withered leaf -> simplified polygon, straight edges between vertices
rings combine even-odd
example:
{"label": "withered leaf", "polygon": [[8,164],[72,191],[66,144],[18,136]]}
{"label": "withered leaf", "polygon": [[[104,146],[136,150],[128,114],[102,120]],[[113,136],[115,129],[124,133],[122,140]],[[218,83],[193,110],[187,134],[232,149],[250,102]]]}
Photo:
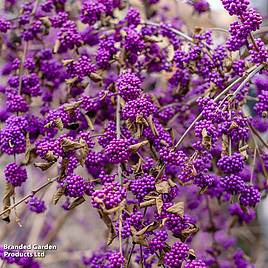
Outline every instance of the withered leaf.
{"label": "withered leaf", "polygon": [[228,147],[229,145],[228,140],[228,136],[224,134],[222,136],[222,152],[221,156],[229,155],[228,154]]}
{"label": "withered leaf", "polygon": [[110,245],[116,236],[115,228],[114,227],[112,222],[109,216],[101,210],[97,211],[99,212],[100,217],[103,221],[107,227],[109,232],[107,240],[107,245]]}
{"label": "withered leaf", "polygon": [[165,194],[169,193],[170,189],[170,185],[169,185],[168,181],[163,181],[161,182],[156,184],[155,187],[156,187],[156,191],[161,194]]}
{"label": "withered leaf", "polygon": [[83,148],[84,144],[82,144],[79,142],[73,141],[69,139],[65,138],[63,138],[61,142],[61,145],[64,151],[67,152]]}
{"label": "withered leaf", "polygon": [[202,135],[202,145],[206,148],[208,149],[211,148],[212,143],[212,139],[211,138],[208,134],[207,130],[204,128],[203,128],[201,133]]}
{"label": "withered leaf", "polygon": [[175,204],[167,209],[167,212],[179,215],[182,219],[184,216],[184,202],[179,202]]}
{"label": "withered leaf", "polygon": [[43,171],[44,171],[50,168],[55,162],[36,162],[38,163],[34,163],[34,166],[39,168]]}
{"label": "withered leaf", "polygon": [[167,56],[168,56],[167,59],[170,63],[173,59],[175,54],[174,47],[170,45],[170,46],[167,47],[167,53],[168,51]]}
{"label": "withered leaf", "polygon": [[243,147],[239,148],[239,151],[242,156],[246,159],[248,159],[249,156],[247,151],[249,147],[249,145],[244,145]]}
{"label": "withered leaf", "polygon": [[163,266],[164,264],[164,258],[165,254],[163,250],[161,250],[160,253],[160,255],[158,259],[158,266]]}
{"label": "withered leaf", "polygon": [[42,22],[48,29],[51,25],[51,21],[50,23],[49,17],[45,16],[46,17],[42,17],[41,16],[40,21],[42,21]]}
{"label": "withered leaf", "polygon": [[[12,184],[8,183],[6,183],[5,186],[5,190],[3,200],[3,210],[5,210],[9,208],[11,204],[11,198],[14,194],[14,186]],[[2,220],[3,220],[9,223],[10,221],[9,214],[10,216],[11,210],[9,210],[1,216]]]}
{"label": "withered leaf", "polygon": [[70,85],[77,81],[78,79],[78,77],[73,77],[75,78],[65,79],[65,83],[68,85]]}
{"label": "withered leaf", "polygon": [[68,59],[66,60],[62,60],[63,65],[66,66],[75,61],[73,60],[75,59]]}
{"label": "withered leaf", "polygon": [[168,179],[168,184],[169,182],[170,187],[175,187],[176,185],[177,184],[170,179]]}
{"label": "withered leaf", "polygon": [[181,231],[182,237],[183,239],[187,239],[190,235],[195,234],[200,230],[193,224],[189,224],[189,227]]}
{"label": "withered leaf", "polygon": [[230,126],[229,129],[230,130],[232,130],[238,128],[238,124],[237,123],[233,121]]}
{"label": "withered leaf", "polygon": [[135,153],[143,146],[147,145],[149,143],[146,139],[146,141],[143,141],[133,145],[130,145],[129,148],[133,153]]}
{"label": "withered leaf", "polygon": [[139,158],[138,163],[134,165],[133,166],[134,172],[137,173],[141,172],[142,164],[142,160],[143,159]]}
{"label": "withered leaf", "polygon": [[195,260],[196,256],[194,249],[189,249],[189,252],[188,252],[192,259],[193,257]]}
{"label": "withered leaf", "polygon": [[102,81],[102,77],[98,74],[93,72],[91,72],[89,76],[92,81],[94,82],[98,82]]}
{"label": "withered leaf", "polygon": [[159,224],[160,223],[154,222],[150,224],[141,229],[142,230],[137,231],[135,235],[140,236],[147,232],[153,231],[154,230],[158,228]]}
{"label": "withered leaf", "polygon": [[59,49],[61,44],[60,42],[61,41],[57,39],[53,48],[53,53],[57,53]]}
{"label": "withered leaf", "polygon": [[141,203],[140,204],[140,208],[142,208],[155,205],[156,203],[155,199],[150,199],[152,200],[145,201]]}
{"label": "withered leaf", "polygon": [[25,159],[24,163],[27,165],[29,163],[31,154],[31,149],[32,151],[31,144],[29,134],[29,132],[27,132],[26,135],[26,146]]}
{"label": "withered leaf", "polygon": [[53,204],[54,204],[56,205],[60,199],[64,194],[65,190],[65,187],[59,187],[55,193],[54,194],[52,200],[53,200]]}
{"label": "withered leaf", "polygon": [[56,162],[57,161],[57,157],[54,155],[52,151],[48,151],[46,155],[45,154],[45,159],[49,161],[50,162]]}
{"label": "withered leaf", "polygon": [[91,119],[90,118],[86,113],[85,115],[84,115],[88,125],[91,131],[92,130],[93,131],[94,130],[94,126]]}
{"label": "withered leaf", "polygon": [[154,43],[161,42],[164,40],[158,36],[153,36],[145,35],[143,38],[145,42],[153,42]]}
{"label": "withered leaf", "polygon": [[84,141],[86,140],[80,139],[80,143],[83,147],[80,150],[80,159],[79,159],[81,166],[84,166],[86,159],[87,156],[89,152],[89,148],[86,142]]}
{"label": "withered leaf", "polygon": [[133,242],[137,244],[138,244],[148,247],[149,246],[147,241],[145,240],[143,236],[139,236],[133,235],[132,239],[133,237]]}
{"label": "withered leaf", "polygon": [[54,122],[52,121],[49,122],[45,125],[43,126],[46,128],[51,128]]}
{"label": "withered leaf", "polygon": [[155,199],[156,205],[157,210],[158,214],[161,214],[163,205],[163,202],[161,197],[159,197]]}
{"label": "withered leaf", "polygon": [[81,204],[86,201],[84,197],[82,196],[83,197],[79,197],[77,198],[73,201],[68,209],[70,210],[75,208]]}
{"label": "withered leaf", "polygon": [[77,108],[81,105],[83,101],[81,100],[82,101],[72,102],[74,103],[69,103],[64,105],[64,110],[68,112],[69,111],[73,110]]}
{"label": "withered leaf", "polygon": [[147,121],[152,131],[155,136],[159,136],[159,134],[153,121],[153,118],[151,114],[147,119]]}
{"label": "withered leaf", "polygon": [[144,239],[142,235],[137,235],[137,230],[132,226],[130,226],[130,228],[132,235],[133,241],[134,243],[143,245],[148,246],[148,244]]}
{"label": "withered leaf", "polygon": [[66,172],[67,166],[68,168],[69,159],[65,158],[63,158],[62,161],[60,171],[60,180],[63,178]]}
{"label": "withered leaf", "polygon": [[[109,209],[105,209],[107,208],[105,207],[103,202],[100,198],[97,202],[99,202],[101,207],[104,212],[104,213],[108,214],[112,214],[113,213],[122,211],[125,207],[125,200],[121,201],[121,203],[117,206],[113,208]],[[94,200],[96,200],[95,198]]]}
{"label": "withered leaf", "polygon": [[64,127],[61,119],[59,118],[58,118],[54,120],[56,126],[59,130],[63,130],[63,126]]}

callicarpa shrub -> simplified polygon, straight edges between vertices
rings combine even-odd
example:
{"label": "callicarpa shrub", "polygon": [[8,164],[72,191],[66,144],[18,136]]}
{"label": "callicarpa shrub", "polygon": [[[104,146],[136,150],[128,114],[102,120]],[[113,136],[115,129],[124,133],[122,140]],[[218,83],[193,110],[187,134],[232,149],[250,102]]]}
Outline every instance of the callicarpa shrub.
{"label": "callicarpa shrub", "polygon": [[[28,244],[28,231],[14,235],[15,221],[23,228],[28,216],[42,217],[39,238],[42,243],[57,242],[59,252],[62,240],[57,240],[57,234],[64,221],[55,226],[49,216],[52,208],[57,207],[58,215],[72,216],[82,208],[87,212],[85,219],[97,216],[98,227],[103,229],[107,239],[100,238],[94,252],[80,252],[77,259],[72,258],[75,248],[69,249],[69,258],[55,267],[128,268],[132,267],[201,268],[253,268],[256,260],[253,249],[240,231],[256,219],[256,207],[267,194],[268,166],[268,143],[265,135],[268,129],[268,54],[266,43],[265,28],[261,28],[263,18],[250,4],[248,0],[221,0],[223,6],[233,19],[227,33],[221,30],[222,38],[215,38],[214,30],[200,27],[188,30],[185,22],[177,16],[170,16],[177,3],[170,1],[143,0],[138,2],[119,0],[33,0],[27,1],[5,0],[1,11],[0,26],[1,80],[0,144],[3,191],[1,195],[3,206],[0,217],[12,225],[0,239],[9,244]],[[3,264],[26,268],[49,267],[45,259],[34,258],[24,250],[6,249],[1,246],[0,255]],[[211,11],[206,0],[185,1],[196,16]],[[89,239],[93,229],[76,235]],[[26,202],[25,211],[17,212]]]}

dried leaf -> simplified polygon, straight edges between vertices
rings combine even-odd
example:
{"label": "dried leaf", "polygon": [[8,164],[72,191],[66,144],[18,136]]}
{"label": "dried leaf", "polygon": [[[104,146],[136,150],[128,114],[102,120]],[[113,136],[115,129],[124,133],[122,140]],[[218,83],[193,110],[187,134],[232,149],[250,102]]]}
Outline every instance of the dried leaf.
{"label": "dried leaf", "polygon": [[52,121],[49,122],[43,126],[46,128],[51,128],[53,126],[54,122]]}
{"label": "dried leaf", "polygon": [[94,82],[98,82],[102,81],[102,77],[98,74],[93,72],[91,72],[89,76],[92,81]]}
{"label": "dried leaf", "polygon": [[173,59],[175,54],[174,47],[170,45],[170,46],[167,47],[167,60],[170,62],[172,62]]}
{"label": "dried leaf", "polygon": [[160,255],[158,259],[158,266],[163,266],[164,268],[164,261],[165,253],[162,249],[160,252]]}
{"label": "dried leaf", "polygon": [[59,187],[55,193],[54,194],[52,200],[54,205],[56,205],[60,199],[64,194],[65,190],[65,187]]}
{"label": "dried leaf", "polygon": [[137,173],[141,172],[142,170],[142,160],[143,159],[139,158],[138,163],[134,165],[133,166],[134,172]]}
{"label": "dried leaf", "polygon": [[246,159],[248,159],[249,155],[248,156],[248,151],[247,150],[249,149],[249,145],[247,144],[239,148],[239,151],[242,156]]}
{"label": "dried leaf", "polygon": [[212,140],[210,136],[208,134],[206,129],[204,128],[201,133],[202,135],[202,144],[205,148],[210,149],[212,144]]}
{"label": "dried leaf", "polygon": [[67,104],[64,105],[64,109],[65,111],[69,111],[73,110],[77,108],[81,105],[83,101],[81,101],[83,100],[79,101]]}
{"label": "dried leaf", "polygon": [[83,147],[80,150],[80,157],[79,161],[82,167],[83,166],[84,166],[87,156],[89,152],[89,148],[86,142],[84,141],[86,140],[80,139],[80,143]]}
{"label": "dried leaf", "polygon": [[229,155],[228,154],[228,149],[229,145],[228,140],[228,136],[224,134],[222,136],[222,152],[221,156]]}
{"label": "dried leaf", "polygon": [[159,197],[155,199],[156,205],[157,210],[158,214],[161,214],[163,205],[163,202],[161,197]]}
{"label": "dried leaf", "polygon": [[143,236],[137,236],[133,235],[132,239],[133,237],[133,242],[137,244],[144,245],[142,246],[148,247],[149,246],[147,241],[145,240]]}
{"label": "dried leaf", "polygon": [[[8,209],[11,205],[11,198],[14,194],[14,186],[12,184],[8,183],[6,183],[5,186],[5,190],[3,200],[3,210],[4,210]],[[10,216],[11,210],[9,210],[1,216],[2,220],[3,220],[9,223],[10,221],[9,214]]]}
{"label": "dried leaf", "polygon": [[137,234],[137,230],[134,228],[136,227],[130,226],[130,230],[133,235],[136,235]]}
{"label": "dried leaf", "polygon": [[152,131],[155,136],[159,136],[159,134],[153,121],[153,118],[151,114],[147,119],[147,121]]}
{"label": "dried leaf", "polygon": [[60,180],[65,176],[67,167],[68,167],[69,159],[63,158],[65,159],[62,159],[61,167],[60,172],[60,177],[59,175],[60,179]]}
{"label": "dried leaf", "polygon": [[150,232],[158,228],[159,224],[160,223],[154,222],[146,226],[137,232],[136,233],[135,235],[140,236],[146,233],[146,232]]}
{"label": "dried leaf", "polygon": [[145,201],[141,203],[140,204],[140,208],[142,208],[155,205],[156,203],[155,199],[150,199],[152,200]]}
{"label": "dried leaf", "polygon": [[63,130],[63,126],[64,127],[61,119],[59,118],[58,118],[54,120],[56,126],[59,130]]}
{"label": "dried leaf", "polygon": [[170,179],[168,179],[168,184],[169,182],[170,187],[175,187],[176,185],[177,184]]}
{"label": "dried leaf", "polygon": [[84,115],[88,125],[91,130],[94,131],[94,126],[89,116],[85,114],[86,115]]}
{"label": "dried leaf", "polygon": [[195,234],[200,230],[193,224],[189,224],[189,227],[188,228],[181,231],[182,236],[181,240],[182,238],[185,242],[185,238],[186,239],[191,235]]}
{"label": "dried leaf", "polygon": [[68,209],[70,210],[75,208],[81,204],[86,201],[84,197],[82,196],[83,197],[79,197],[77,198],[73,201]]}
{"label": "dried leaf", "polygon": [[83,146],[80,142],[76,142],[66,138],[63,138],[61,142],[61,145],[64,151],[67,152],[83,148],[84,144]]}
{"label": "dried leaf", "polygon": [[66,60],[62,60],[63,66],[66,66],[75,61],[73,60],[75,59],[68,59]]}
{"label": "dried leaf", "polygon": [[155,187],[156,187],[156,191],[161,194],[165,194],[169,193],[170,189],[170,185],[169,185],[168,181],[163,181],[161,182],[156,184]]}
{"label": "dried leaf", "polygon": [[100,217],[103,221],[107,227],[109,232],[108,235],[107,241],[107,245],[110,245],[116,236],[116,234],[115,229],[111,220],[110,217],[101,210],[97,211],[99,212]]}
{"label": "dried leaf", "polygon": [[57,157],[54,155],[52,151],[48,151],[46,155],[44,156],[47,161],[52,162],[56,162],[57,161]]}
{"label": "dried leaf", "polygon": [[190,249],[188,253],[189,253],[190,257],[190,258],[194,258],[195,260],[196,256],[194,249]]}
{"label": "dried leaf", "polygon": [[70,85],[77,81],[78,79],[78,77],[73,77],[75,78],[65,79],[65,83],[68,85]]}
{"label": "dried leaf", "polygon": [[42,17],[41,16],[40,21],[42,21],[42,22],[48,29],[51,25],[51,21],[50,23],[49,17],[45,16],[46,17]]}
{"label": "dried leaf", "polygon": [[27,165],[28,164],[30,160],[31,152],[32,149],[30,140],[29,136],[29,132],[27,132],[26,135],[26,146],[25,159],[24,163]]}
{"label": "dried leaf", "polygon": [[146,141],[143,141],[139,143],[132,145],[129,146],[129,149],[134,153],[135,153],[143,146],[147,145],[149,143],[146,139]]}
{"label": "dried leaf", "polygon": [[168,147],[169,145],[165,140],[161,139],[160,142],[160,144],[165,146]]}
{"label": "dried leaf", "polygon": [[179,202],[175,204],[167,209],[167,212],[179,215],[182,219],[184,216],[184,202]]}
{"label": "dried leaf", "polygon": [[34,163],[34,166],[39,168],[43,171],[44,171],[50,168],[55,162],[37,162],[39,163]]}
{"label": "dried leaf", "polygon": [[230,126],[229,129],[230,130],[232,130],[238,128],[238,124],[237,123],[233,121]]}
{"label": "dried leaf", "polygon": [[59,49],[61,44],[60,42],[61,41],[57,39],[53,48],[53,53],[57,54],[55,53],[57,53]]}
{"label": "dried leaf", "polygon": [[132,226],[130,226],[130,228],[132,235],[133,241],[134,243],[146,246],[148,246],[148,244],[143,237],[143,235],[138,235],[138,233],[134,227]]}
{"label": "dried leaf", "polygon": [[154,43],[161,42],[163,41],[162,37],[158,36],[153,36],[145,35],[143,38],[145,42],[150,42]]}

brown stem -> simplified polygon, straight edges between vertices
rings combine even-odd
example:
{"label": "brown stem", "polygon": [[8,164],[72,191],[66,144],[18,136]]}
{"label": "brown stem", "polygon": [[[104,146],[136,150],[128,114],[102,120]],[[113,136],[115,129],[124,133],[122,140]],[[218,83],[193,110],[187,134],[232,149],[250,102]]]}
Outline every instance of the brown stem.
{"label": "brown stem", "polygon": [[4,210],[0,213],[0,217],[1,216],[10,210],[11,210],[16,207],[20,204],[33,196],[38,192],[55,181],[56,181],[58,177],[56,177],[52,179],[47,182],[36,189],[32,190],[32,193],[29,194],[24,197],[18,201],[8,208]]}
{"label": "brown stem", "polygon": [[132,246],[130,254],[129,254],[126,268],[129,268],[130,263],[133,252],[136,245],[137,244],[133,243]]}

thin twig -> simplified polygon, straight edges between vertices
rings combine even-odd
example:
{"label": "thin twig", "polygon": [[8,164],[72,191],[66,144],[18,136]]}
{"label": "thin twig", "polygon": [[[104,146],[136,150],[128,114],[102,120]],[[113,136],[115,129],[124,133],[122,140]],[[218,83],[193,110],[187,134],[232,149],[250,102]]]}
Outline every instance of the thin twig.
{"label": "thin twig", "polygon": [[[192,38],[186,34],[172,27],[169,27],[170,31],[171,31],[180,36],[186,40],[189,41],[193,43],[194,42],[193,38]],[[146,21],[140,24],[142,24],[148,26],[148,25],[150,26],[161,27],[161,25],[157,23],[149,21]]]}
{"label": "thin twig", "polygon": [[32,190],[32,192],[21,199],[8,208],[4,210],[0,213],[0,217],[1,216],[7,212],[18,206],[20,204],[33,196],[38,192],[55,181],[56,181],[58,177],[56,177],[52,179],[47,182],[36,189]]}
{"label": "thin twig", "polygon": [[231,99],[232,101],[235,97],[246,84],[258,73],[264,68],[264,65],[262,64],[258,66],[253,70],[253,71],[249,73],[245,79],[241,84],[235,91],[232,95]]}
{"label": "thin twig", "polygon": [[253,163],[252,167],[250,180],[250,184],[253,185],[253,179],[254,171],[256,163],[256,156],[257,152],[257,148],[255,145],[254,152]]}
{"label": "thin twig", "polygon": [[140,245],[140,251],[141,263],[140,261],[141,265],[141,268],[144,268],[144,263],[143,250],[142,245]]}
{"label": "thin twig", "polygon": [[[227,93],[238,83],[245,79],[242,83],[232,95],[232,98],[236,96],[240,90],[244,87],[246,83],[264,67],[264,65],[258,65],[260,66],[255,66],[249,69],[247,74],[243,77],[240,77],[235,80],[216,97],[215,96],[214,101],[217,101],[223,96]],[[176,144],[174,148],[177,149],[187,135],[190,131],[195,125],[202,117],[202,111],[195,119],[191,124],[186,130],[182,136]]]}
{"label": "thin twig", "polygon": [[[26,41],[24,44],[23,53],[20,64],[19,73],[19,87],[18,91],[20,95],[21,92],[22,86],[22,75],[25,61],[27,53],[28,53],[29,47],[29,41]],[[35,14],[37,10],[39,3],[40,0],[36,0],[34,6],[33,11],[32,9],[31,17],[29,22],[30,26],[32,22]]]}
{"label": "thin twig", "polygon": [[268,145],[266,141],[264,141],[264,140],[255,128],[248,122],[248,125],[249,127],[255,135],[268,150]]}
{"label": "thin twig", "polygon": [[136,245],[137,244],[133,243],[132,246],[130,253],[128,257],[127,265],[126,268],[129,268],[130,263],[133,252]]}
{"label": "thin twig", "polygon": [[[116,131],[117,139],[120,139],[121,135],[121,131],[120,127],[121,123],[120,114],[120,97],[118,94],[117,98],[116,115]],[[121,185],[122,183],[122,169],[121,164],[118,164],[118,179],[120,183]]]}
{"label": "thin twig", "polygon": [[[121,126],[120,111],[120,97],[121,96],[117,95],[116,116],[116,131],[117,139],[120,139],[121,135],[121,131],[120,124]],[[122,221],[122,208],[120,208],[119,213],[119,247],[121,255],[123,256],[122,239],[122,230],[123,226]],[[122,185],[122,168],[120,162],[118,165],[118,179],[121,185]]]}

